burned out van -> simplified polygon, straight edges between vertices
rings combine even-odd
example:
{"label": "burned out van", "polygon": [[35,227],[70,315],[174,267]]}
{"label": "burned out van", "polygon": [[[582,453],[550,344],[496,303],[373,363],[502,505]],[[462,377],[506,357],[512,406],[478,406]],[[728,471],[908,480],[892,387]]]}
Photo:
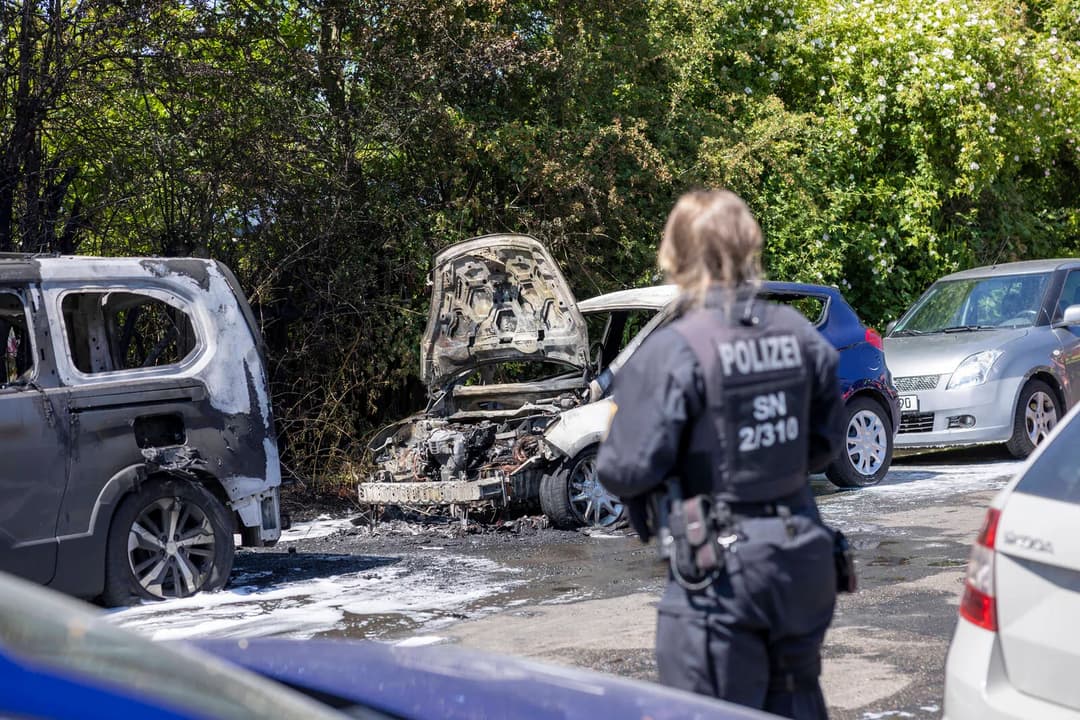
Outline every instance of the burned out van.
{"label": "burned out van", "polygon": [[145,259],[0,255],[0,453],[0,569],[72,594],[116,605],[139,599],[179,597],[224,587],[232,568],[235,532],[245,545],[271,545],[280,537],[279,464],[260,338],[253,316],[230,270],[217,262],[198,259]]}

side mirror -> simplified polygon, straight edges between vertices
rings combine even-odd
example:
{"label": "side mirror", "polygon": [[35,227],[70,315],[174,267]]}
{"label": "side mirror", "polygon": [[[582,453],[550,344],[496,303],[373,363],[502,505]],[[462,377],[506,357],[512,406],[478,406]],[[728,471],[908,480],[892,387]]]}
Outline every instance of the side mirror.
{"label": "side mirror", "polygon": [[1080,304],[1067,306],[1063,313],[1062,319],[1054,324],[1054,328],[1080,326]]}
{"label": "side mirror", "polygon": [[895,327],[897,323],[897,320],[892,320],[886,325],[885,330],[885,335],[889,335]]}

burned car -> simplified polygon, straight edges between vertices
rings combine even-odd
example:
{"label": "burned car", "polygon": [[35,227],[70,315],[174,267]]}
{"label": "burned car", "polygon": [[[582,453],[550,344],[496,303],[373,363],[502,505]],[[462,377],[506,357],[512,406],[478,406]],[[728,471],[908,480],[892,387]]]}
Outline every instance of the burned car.
{"label": "burned car", "polygon": [[229,269],[210,260],[65,257],[0,254],[0,336],[5,341],[0,374],[0,444],[5,462],[0,474],[0,569],[69,593],[115,605],[141,599],[176,597],[224,587],[232,568],[235,532],[245,545],[272,545],[280,536],[279,503],[280,470],[260,338],[251,310]]}
{"label": "burned car", "polygon": [[[514,234],[477,238],[445,250],[434,259],[432,307],[421,351],[421,372],[432,398],[427,410],[382,430],[370,445],[379,471],[359,488],[360,501],[370,504],[467,507],[500,506],[538,499],[545,514],[558,527],[614,525],[623,518],[623,506],[597,482],[595,456],[615,408],[609,393],[614,376],[650,333],[678,316],[683,302],[675,285],[623,290],[576,302],[549,253],[533,238]],[[845,403],[846,451],[830,465],[826,476],[843,488],[877,484],[888,472],[899,415],[896,391],[875,330],[864,326],[836,288],[792,283],[765,282],[758,294],[767,300],[793,305],[841,352],[838,376]]]}
{"label": "burned car", "polygon": [[[442,251],[434,260],[430,315],[421,348],[421,376],[432,398],[425,411],[381,431],[369,445],[379,470],[359,487],[361,503],[381,505],[496,507],[539,500],[546,515],[559,527],[582,525],[608,526],[620,521],[624,507],[597,482],[595,457],[601,431],[578,432],[583,417],[611,411],[588,403],[597,368],[591,358],[586,323],[561,272],[548,251],[535,238],[519,235],[491,235],[467,241]],[[606,425],[606,414],[602,423],[586,422],[590,428]]]}

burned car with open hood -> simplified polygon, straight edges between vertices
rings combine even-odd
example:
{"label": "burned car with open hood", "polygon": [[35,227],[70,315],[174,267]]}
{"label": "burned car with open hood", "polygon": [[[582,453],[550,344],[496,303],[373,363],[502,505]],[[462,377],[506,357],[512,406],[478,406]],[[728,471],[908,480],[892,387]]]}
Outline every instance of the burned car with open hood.
{"label": "burned car with open hood", "polygon": [[[596,451],[615,409],[610,393],[614,376],[649,335],[682,313],[687,301],[673,284],[621,290],[576,302],[549,253],[533,238],[516,234],[480,237],[445,250],[435,258],[432,305],[421,353],[421,372],[432,398],[427,410],[382,430],[371,445],[379,471],[360,487],[360,500],[375,505],[495,507],[538,499],[544,512],[558,527],[613,525],[623,518],[623,507],[596,480]],[[876,331],[864,325],[836,287],[765,281],[757,293],[763,301],[786,304],[801,312],[841,354],[837,374],[846,409],[846,450],[827,468],[826,477],[841,487],[862,487],[876,484],[888,473],[899,415],[896,390]]]}
{"label": "burned car with open hood", "polygon": [[279,459],[260,335],[251,310],[232,273],[218,262],[192,258],[103,258],[0,254],[0,441],[4,462],[0,472],[0,569],[51,587],[110,605],[181,596],[225,586],[234,558],[234,532],[245,545],[270,545],[279,538]]}
{"label": "burned car with open hood", "polygon": [[430,402],[423,412],[394,424],[377,434],[369,446],[378,471],[358,488],[361,503],[377,505],[436,506],[459,508],[500,507],[539,500],[543,511],[556,526],[609,526],[621,520],[624,507],[597,482],[595,455],[611,406],[595,402],[599,349],[591,354],[586,323],[561,271],[547,250],[534,238],[521,235],[492,235],[471,239],[443,251],[434,258],[430,315],[421,346],[421,378],[428,387]]}

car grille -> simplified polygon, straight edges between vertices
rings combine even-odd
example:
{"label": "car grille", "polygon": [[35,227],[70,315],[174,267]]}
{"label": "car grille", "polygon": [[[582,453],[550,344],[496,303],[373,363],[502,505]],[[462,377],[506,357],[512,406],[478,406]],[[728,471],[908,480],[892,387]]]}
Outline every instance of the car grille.
{"label": "car grille", "polygon": [[936,388],[940,379],[940,375],[926,375],[924,376],[916,376],[900,377],[894,378],[894,385],[899,392],[907,392],[932,390]]}
{"label": "car grille", "polygon": [[933,430],[934,420],[934,413],[902,413],[899,433],[912,433],[929,432]]}

